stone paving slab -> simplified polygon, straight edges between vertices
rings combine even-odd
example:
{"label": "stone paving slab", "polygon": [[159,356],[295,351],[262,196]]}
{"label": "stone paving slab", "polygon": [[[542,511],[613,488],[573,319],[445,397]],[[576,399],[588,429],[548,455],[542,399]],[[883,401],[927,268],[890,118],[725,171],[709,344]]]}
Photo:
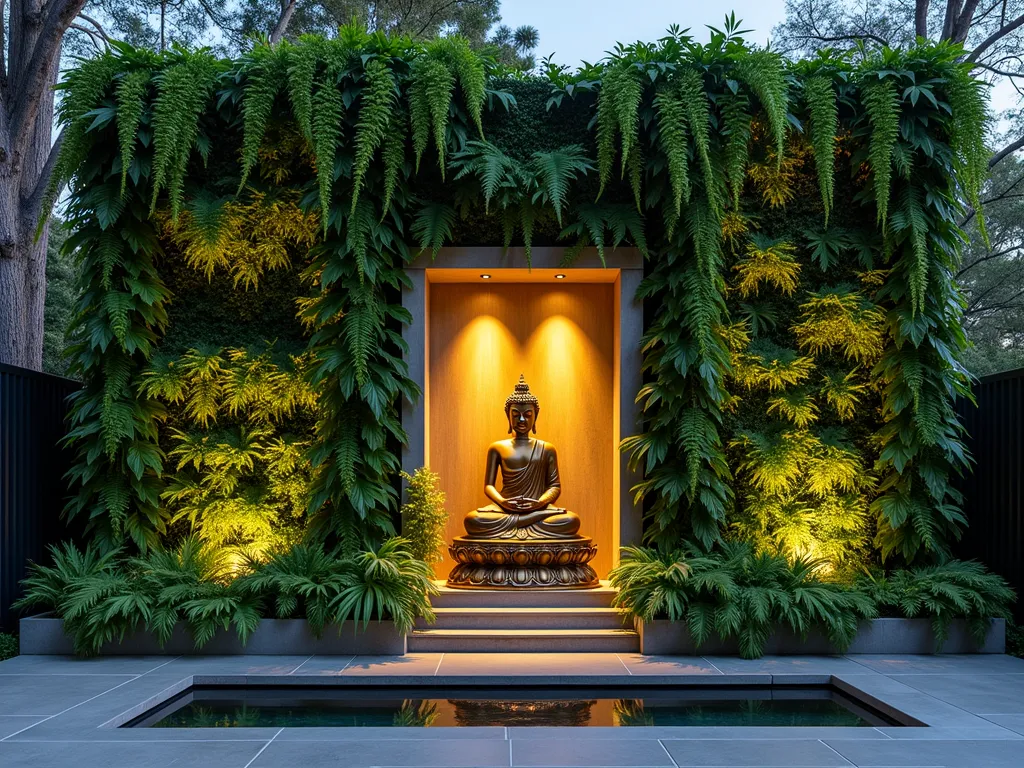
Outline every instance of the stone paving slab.
{"label": "stone paving slab", "polygon": [[655,739],[641,740],[621,738],[613,738],[598,740],[583,740],[563,737],[557,738],[531,739],[514,739],[510,741],[512,766],[580,766],[584,768],[592,766],[673,766],[673,760],[661,742]]}
{"label": "stone paving slab", "polygon": [[[753,766],[789,768],[816,766],[850,766],[855,765],[821,740],[712,740],[688,741],[667,739],[662,742],[677,766]],[[857,741],[850,743],[878,743],[874,741]]]}
{"label": "stone paving slab", "polygon": [[44,717],[29,715],[6,715],[0,717],[0,740],[20,732],[42,721]]}
{"label": "stone paving slab", "polygon": [[265,744],[258,742],[207,742],[173,743],[149,742],[139,743],[109,742],[98,743],[64,742],[20,742],[0,741],[0,764],[5,768],[108,768],[124,766],[134,768],[245,768]]}
{"label": "stone paving slab", "polygon": [[[413,768],[615,766],[673,768],[685,766],[948,766],[952,768],[1024,766],[1024,661],[1002,656],[774,657],[751,661],[728,657],[643,657],[636,654],[416,654],[404,657],[128,657],[81,660],[65,657],[19,657],[0,664],[0,766],[11,767],[122,768],[199,765],[230,768],[345,766],[409,766]],[[540,685],[572,682],[591,685],[771,683],[829,681],[853,688],[927,723],[923,728],[775,728],[764,727],[542,728],[391,728],[129,729],[116,727],[194,682],[356,685],[423,684],[457,686],[472,683]]]}
{"label": "stone paving slab", "polygon": [[990,714],[983,717],[988,720],[1002,727],[1023,735],[1024,735],[1024,715],[996,715]]}
{"label": "stone paving slab", "polygon": [[875,768],[881,766],[897,766],[940,765],[976,768],[1020,768],[1024,754],[1021,743],[1016,741],[939,740],[929,741],[853,741],[827,740],[826,744],[852,763],[862,768]]}
{"label": "stone paving slab", "polygon": [[965,675],[988,674],[1024,674],[1024,659],[1003,655],[980,654],[976,655],[937,655],[849,655],[844,657],[872,670],[887,675],[931,674],[958,674]]}
{"label": "stone paving slab", "polygon": [[416,742],[372,739],[362,740],[303,742],[284,742],[275,740],[251,763],[251,768],[309,768],[313,766],[336,766],[340,768],[355,768],[359,766],[370,766],[412,768],[508,768],[510,764],[510,746],[507,741],[495,739],[421,740]]}
{"label": "stone paving slab", "polygon": [[1024,714],[1024,675],[1006,674],[985,674],[957,675],[952,674],[930,675],[893,675],[892,679],[943,701],[955,702],[956,706],[976,714]]}

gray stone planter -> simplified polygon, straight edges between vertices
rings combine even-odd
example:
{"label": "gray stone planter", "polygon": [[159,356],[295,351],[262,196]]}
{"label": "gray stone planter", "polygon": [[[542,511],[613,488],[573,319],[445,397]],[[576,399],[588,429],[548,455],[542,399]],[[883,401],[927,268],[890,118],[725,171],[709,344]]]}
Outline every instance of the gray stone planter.
{"label": "gray stone planter", "polygon": [[[406,651],[406,636],[398,632],[393,622],[371,622],[363,629],[356,630],[352,622],[346,622],[340,629],[329,626],[320,639],[314,636],[304,619],[263,619],[244,647],[234,632],[219,631],[202,649],[197,650],[191,637],[182,624],[177,626],[169,641],[161,648],[155,636],[145,631],[126,636],[122,642],[107,643],[100,655],[340,655],[404,655]],[[62,620],[49,613],[20,620],[20,654],[25,655],[66,655],[74,653],[72,638],[64,634]]]}
{"label": "gray stone planter", "polygon": [[[845,652],[852,654],[931,654],[937,651],[929,619],[879,618],[862,622],[854,641]],[[684,622],[656,621],[647,623],[637,620],[635,624],[640,635],[641,653],[647,655],[738,655],[738,644],[734,641],[724,643],[714,636],[697,649]],[[988,635],[984,643],[979,646],[972,640],[963,621],[953,621],[949,634],[939,653],[989,653],[1000,654],[1005,652],[1005,619],[992,619]],[[765,648],[765,655],[835,654],[839,652],[820,634],[811,632],[805,640],[787,630],[778,630],[769,638]]]}

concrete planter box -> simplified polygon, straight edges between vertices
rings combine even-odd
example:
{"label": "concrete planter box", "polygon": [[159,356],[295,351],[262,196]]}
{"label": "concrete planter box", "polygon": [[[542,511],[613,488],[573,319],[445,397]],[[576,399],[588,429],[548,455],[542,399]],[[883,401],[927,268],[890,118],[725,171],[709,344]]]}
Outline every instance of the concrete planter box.
{"label": "concrete planter box", "polygon": [[[933,654],[936,650],[930,619],[880,618],[862,622],[854,641],[845,652],[852,654]],[[685,623],[662,620],[646,623],[636,620],[636,627],[640,635],[641,653],[647,655],[738,655],[738,645],[734,640],[725,644],[714,636],[698,649],[693,641]],[[939,653],[984,653],[1001,654],[1005,652],[1005,619],[992,619],[988,635],[984,643],[979,646],[973,641],[962,619],[951,623],[948,637]],[[803,639],[786,630],[779,629],[771,636],[765,646],[765,655],[795,655],[834,654],[839,652],[820,634],[813,632]]]}
{"label": "concrete planter box", "polygon": [[[107,643],[100,655],[332,655],[404,655],[406,651],[406,635],[399,633],[392,622],[371,622],[363,629],[356,631],[352,622],[346,622],[339,632],[337,627],[328,627],[321,638],[316,638],[303,619],[263,619],[244,647],[234,632],[219,631],[202,649],[197,650],[191,637],[181,623],[177,626],[168,642],[161,648],[154,634],[143,632],[126,635],[122,642]],[[50,613],[20,619],[20,654],[25,655],[68,655],[74,653],[73,640],[63,632],[63,620]]]}

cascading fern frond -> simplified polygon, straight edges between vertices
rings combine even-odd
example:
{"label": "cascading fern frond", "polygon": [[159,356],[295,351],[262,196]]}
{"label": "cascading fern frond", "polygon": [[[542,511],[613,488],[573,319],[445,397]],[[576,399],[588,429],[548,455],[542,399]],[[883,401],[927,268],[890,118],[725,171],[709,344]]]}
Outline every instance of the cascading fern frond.
{"label": "cascading fern frond", "polygon": [[156,75],[157,96],[154,105],[154,115],[151,214],[155,211],[159,194],[166,188],[169,199],[172,219],[176,219],[183,203],[183,185],[188,162],[199,131],[199,116],[206,107],[220,73],[218,62],[208,53],[200,51],[172,64]]}
{"label": "cascading fern frond", "polygon": [[689,160],[689,144],[686,123],[686,109],[678,93],[669,88],[663,87],[658,92],[653,102],[658,118],[658,140],[661,151],[665,157],[672,193],[672,203],[676,214],[680,214],[682,202],[689,202],[690,197]]}
{"label": "cascading fern frond", "polygon": [[285,45],[273,46],[256,45],[250,53],[246,66],[248,78],[243,100],[244,127],[239,190],[243,188],[252,169],[259,161],[259,151],[267,128],[274,102],[284,83],[291,48]]}
{"label": "cascading fern frond", "polygon": [[895,84],[890,79],[868,80],[862,87],[863,104],[871,126],[869,149],[869,162],[872,171],[878,222],[883,224],[887,221],[894,151],[899,134],[900,101]]}
{"label": "cascading fern frond", "polygon": [[385,140],[388,133],[390,121],[394,118],[394,107],[396,100],[395,81],[388,66],[378,57],[367,62],[364,72],[365,83],[354,142],[354,155],[352,173],[352,197],[351,210],[354,215],[365,176],[374,153]]}
{"label": "cascading fern frond", "polygon": [[780,55],[768,50],[757,50],[749,52],[738,61],[736,67],[737,77],[749,86],[764,108],[773,140],[777,165],[784,156],[787,129],[788,97],[788,88],[782,59]]}
{"label": "cascading fern frond", "polygon": [[839,128],[837,99],[831,78],[824,75],[816,75],[807,79],[803,86],[810,113],[810,127],[811,139],[824,211],[824,221],[827,226],[834,199],[834,177],[836,136]]}
{"label": "cascading fern frond", "polygon": [[126,187],[134,156],[139,125],[146,105],[146,98],[148,94],[151,74],[148,70],[141,69],[126,73],[117,87],[117,112],[118,134],[121,157],[122,172],[121,177],[121,196],[125,195]]}

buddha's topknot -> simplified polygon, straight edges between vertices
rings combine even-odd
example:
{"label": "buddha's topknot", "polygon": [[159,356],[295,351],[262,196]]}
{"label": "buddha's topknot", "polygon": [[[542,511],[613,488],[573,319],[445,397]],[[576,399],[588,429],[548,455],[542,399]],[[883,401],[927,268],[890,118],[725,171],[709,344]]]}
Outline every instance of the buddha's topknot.
{"label": "buddha's topknot", "polygon": [[539,402],[536,396],[531,392],[523,374],[521,374],[519,381],[515,386],[513,393],[508,396],[505,403],[505,408],[506,412],[510,409],[512,405],[520,405],[531,404],[539,408]]}

